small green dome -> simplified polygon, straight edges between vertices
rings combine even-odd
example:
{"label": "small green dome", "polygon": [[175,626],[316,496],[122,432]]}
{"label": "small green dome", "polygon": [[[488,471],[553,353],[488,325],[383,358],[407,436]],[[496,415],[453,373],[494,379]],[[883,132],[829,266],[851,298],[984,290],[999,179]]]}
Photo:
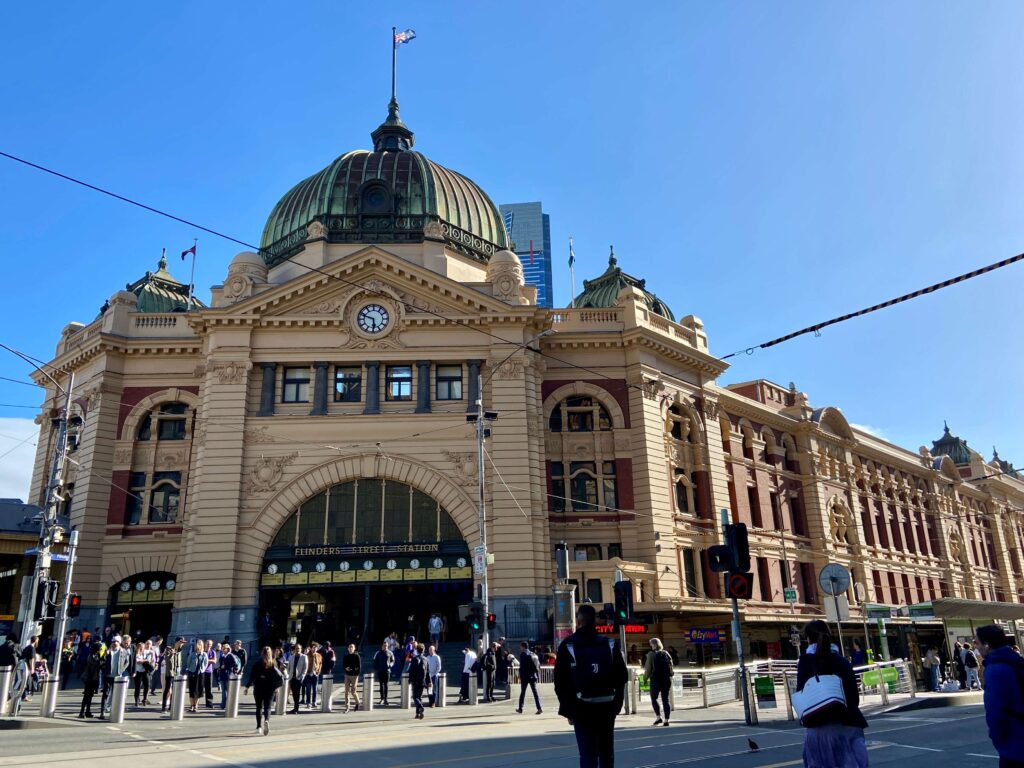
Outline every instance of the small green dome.
{"label": "small green dome", "polygon": [[331,243],[392,243],[421,242],[425,239],[441,240],[468,257],[486,263],[492,254],[509,246],[506,230],[497,207],[480,187],[466,177],[429,160],[424,154],[412,150],[413,134],[398,117],[398,103],[391,102],[388,119],[373,132],[374,151],[356,150],[342,155],[325,168],[299,183],[283,196],[269,215],[261,241],[261,256],[270,267],[296,254],[310,236],[308,226],[315,221],[323,226],[313,230]]}
{"label": "small green dome", "polygon": [[[126,286],[127,291],[136,295],[138,300],[137,311],[148,313],[163,313],[185,311],[189,310],[189,287],[175,279],[167,270],[166,252],[164,251],[158,263],[158,272],[148,272],[140,279]],[[193,296],[191,300],[194,308],[203,308],[203,304]]]}
{"label": "small green dome", "polygon": [[606,308],[614,306],[621,291],[626,287],[634,287],[641,290],[646,304],[651,311],[674,322],[675,318],[670,308],[654,294],[645,289],[645,279],[639,279],[625,273],[617,264],[617,260],[612,249],[609,258],[608,268],[602,275],[592,280],[584,280],[582,293],[574,299],[574,307]]}

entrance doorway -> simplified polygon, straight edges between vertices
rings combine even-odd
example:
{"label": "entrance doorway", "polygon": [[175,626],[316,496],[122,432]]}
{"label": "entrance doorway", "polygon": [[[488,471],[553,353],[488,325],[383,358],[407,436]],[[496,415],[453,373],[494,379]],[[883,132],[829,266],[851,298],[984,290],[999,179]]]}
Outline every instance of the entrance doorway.
{"label": "entrance doorway", "polygon": [[120,634],[129,636],[135,642],[157,636],[167,638],[170,631],[176,582],[175,574],[167,572],[146,572],[134,575],[113,586],[110,591],[109,624]]}

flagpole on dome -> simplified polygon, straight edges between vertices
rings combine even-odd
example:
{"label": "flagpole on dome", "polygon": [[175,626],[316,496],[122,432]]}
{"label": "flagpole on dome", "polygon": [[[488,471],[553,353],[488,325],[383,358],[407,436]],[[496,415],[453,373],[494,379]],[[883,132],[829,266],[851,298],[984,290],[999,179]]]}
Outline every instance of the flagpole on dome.
{"label": "flagpole on dome", "polygon": [[181,252],[181,257],[183,261],[189,253],[192,257],[192,261],[188,291],[187,306],[187,311],[191,310],[192,306],[194,286],[194,276],[196,256],[197,246],[197,238],[194,238],[193,246]]}
{"label": "flagpole on dome", "polygon": [[392,65],[391,102],[396,102],[396,81],[397,59],[397,47],[398,43],[397,36],[397,27],[392,27]]}
{"label": "flagpole on dome", "polygon": [[573,246],[573,239],[571,235],[569,237],[569,258],[568,262],[570,274],[570,289],[571,293],[570,304],[570,309],[575,307],[574,271],[574,266],[575,256]]}

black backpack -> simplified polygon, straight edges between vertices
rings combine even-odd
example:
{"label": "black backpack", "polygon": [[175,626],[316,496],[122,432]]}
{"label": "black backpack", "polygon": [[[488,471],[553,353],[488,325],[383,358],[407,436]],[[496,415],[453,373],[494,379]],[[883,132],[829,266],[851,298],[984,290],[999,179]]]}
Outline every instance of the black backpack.
{"label": "black backpack", "polygon": [[968,651],[965,655],[964,663],[966,668],[970,668],[973,669],[978,667],[978,661],[976,656],[973,651]]}
{"label": "black backpack", "polygon": [[607,703],[615,700],[615,688],[611,681],[615,652],[613,639],[599,638],[595,644],[577,645],[567,641],[566,648],[572,659],[572,667],[577,699],[587,703]]}
{"label": "black backpack", "polygon": [[657,680],[664,680],[673,676],[674,672],[670,655],[665,650],[660,650],[655,652],[653,663],[653,677]]}

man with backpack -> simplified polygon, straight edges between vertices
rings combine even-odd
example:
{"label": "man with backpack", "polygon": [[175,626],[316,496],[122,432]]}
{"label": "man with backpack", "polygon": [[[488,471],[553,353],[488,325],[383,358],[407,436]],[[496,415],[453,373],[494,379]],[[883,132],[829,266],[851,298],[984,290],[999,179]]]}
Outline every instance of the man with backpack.
{"label": "man with backpack", "polygon": [[577,631],[560,643],[556,658],[554,673],[554,685],[559,704],[559,715],[566,717],[574,729],[580,756],[580,768],[611,768],[614,764],[614,721],[623,704],[627,673],[623,652],[617,640],[600,636],[596,629],[596,611],[592,604],[579,605],[576,616]]}
{"label": "man with backpack", "polygon": [[484,702],[491,702],[495,701],[494,694],[496,671],[500,661],[499,643],[492,641],[491,646],[484,654],[481,660],[481,664],[484,676]]}
{"label": "man with backpack", "polygon": [[[652,725],[669,725],[671,710],[669,700],[671,688],[671,679],[674,674],[672,659],[668,652],[664,650],[662,642],[657,638],[651,638],[650,643],[651,651],[647,656],[645,663],[645,677],[649,683],[652,705],[657,718]],[[658,701],[659,695],[664,709],[664,718],[663,720]]]}
{"label": "man with backpack", "polygon": [[542,708],[537,686],[539,679],[540,663],[537,655],[530,650],[528,642],[524,641],[521,644],[521,651],[519,657],[519,676],[521,688],[517,713],[522,713],[527,689],[531,689],[536,705],[536,714],[542,714]]}
{"label": "man with backpack", "polygon": [[987,625],[977,629],[977,643],[983,659],[985,677],[984,704],[989,736],[998,755],[1000,768],[1024,768],[1024,658],[1013,650],[1012,641],[999,625]]}
{"label": "man with backpack", "polygon": [[974,690],[975,684],[980,691],[982,687],[979,676],[979,663],[978,656],[969,644],[965,644],[961,652],[962,654],[966,677],[966,690]]}
{"label": "man with backpack", "polygon": [[415,719],[424,719],[423,695],[425,690],[430,691],[430,679],[427,661],[423,654],[424,649],[422,644],[417,644],[416,653],[410,660],[408,672],[411,697],[415,710]]}

